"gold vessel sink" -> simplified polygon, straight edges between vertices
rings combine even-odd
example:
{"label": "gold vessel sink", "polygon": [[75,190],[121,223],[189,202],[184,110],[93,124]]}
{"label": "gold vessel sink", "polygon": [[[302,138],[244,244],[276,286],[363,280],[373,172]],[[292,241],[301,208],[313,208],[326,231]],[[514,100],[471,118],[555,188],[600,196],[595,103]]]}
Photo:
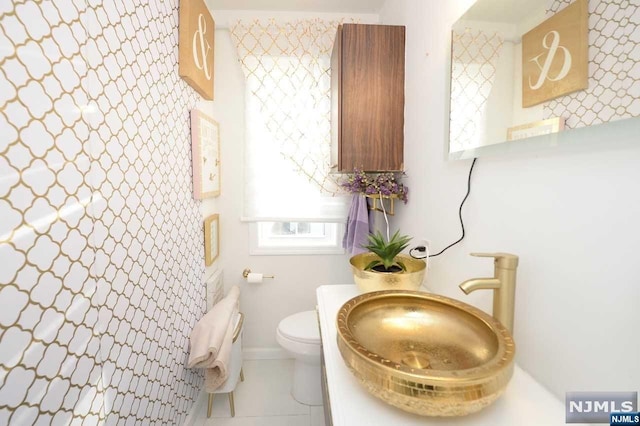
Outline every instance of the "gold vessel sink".
{"label": "gold vessel sink", "polygon": [[478,411],[494,402],[504,391],[513,373],[515,346],[509,331],[492,317],[478,309],[462,302],[442,296],[415,291],[389,290],[362,294],[350,300],[340,308],[337,318],[337,341],[340,352],[347,366],[370,393],[388,403],[408,412],[428,416],[462,416]]}

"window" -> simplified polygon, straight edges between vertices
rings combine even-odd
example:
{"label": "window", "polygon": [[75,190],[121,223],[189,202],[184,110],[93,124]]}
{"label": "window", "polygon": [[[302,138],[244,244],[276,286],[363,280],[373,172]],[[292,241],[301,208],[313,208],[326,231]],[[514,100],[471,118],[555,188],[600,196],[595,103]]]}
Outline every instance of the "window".
{"label": "window", "polygon": [[306,222],[255,222],[250,225],[250,255],[283,255],[306,254],[344,254],[341,244],[342,236],[344,232],[344,225],[336,223]]}
{"label": "window", "polygon": [[283,23],[264,21],[239,22],[231,28],[231,34],[236,43],[239,59],[246,78],[246,113],[244,193],[244,221],[250,222],[250,254],[285,254],[342,253],[341,240],[348,209],[348,197],[339,195],[338,188],[330,171],[330,54],[338,23],[315,19]]}

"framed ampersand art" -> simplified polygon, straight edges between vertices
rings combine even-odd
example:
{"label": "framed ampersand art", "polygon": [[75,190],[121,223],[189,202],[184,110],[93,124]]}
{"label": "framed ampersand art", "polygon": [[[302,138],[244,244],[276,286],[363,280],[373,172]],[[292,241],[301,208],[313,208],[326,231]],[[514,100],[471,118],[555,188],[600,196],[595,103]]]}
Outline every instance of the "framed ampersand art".
{"label": "framed ampersand art", "polygon": [[588,0],[577,0],[522,36],[522,91],[522,107],[529,107],[588,87]]}
{"label": "framed ampersand art", "polygon": [[207,100],[214,100],[214,82],[213,78],[214,56],[214,41],[215,23],[203,0],[181,0],[179,12],[179,75],[203,97]]}

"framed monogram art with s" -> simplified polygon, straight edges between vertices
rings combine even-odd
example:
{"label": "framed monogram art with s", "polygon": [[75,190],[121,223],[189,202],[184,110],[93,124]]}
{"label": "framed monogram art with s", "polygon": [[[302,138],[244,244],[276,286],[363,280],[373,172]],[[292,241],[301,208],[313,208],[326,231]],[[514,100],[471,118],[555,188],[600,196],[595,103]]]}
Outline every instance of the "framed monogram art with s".
{"label": "framed monogram art with s", "polygon": [[569,93],[588,88],[588,0],[577,0],[522,36],[522,106],[527,108]]}

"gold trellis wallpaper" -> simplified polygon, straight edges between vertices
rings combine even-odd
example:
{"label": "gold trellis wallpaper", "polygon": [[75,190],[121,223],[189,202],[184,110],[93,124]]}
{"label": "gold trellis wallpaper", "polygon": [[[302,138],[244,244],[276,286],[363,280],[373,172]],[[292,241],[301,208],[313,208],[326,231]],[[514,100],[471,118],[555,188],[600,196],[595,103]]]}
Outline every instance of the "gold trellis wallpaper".
{"label": "gold trellis wallpaper", "polygon": [[[640,116],[640,40],[638,36],[640,28],[640,0],[589,0],[589,88],[554,99],[544,105],[544,118],[565,117],[567,128],[575,128],[593,125],[621,119]],[[571,3],[571,0],[550,0],[547,14],[553,15]]]}
{"label": "gold trellis wallpaper", "polygon": [[110,1],[84,0],[22,1],[0,2],[0,424],[20,425],[43,424],[181,424],[200,390],[202,375],[184,368],[189,332],[204,310],[202,218],[197,204],[191,197],[189,113],[199,96],[178,77],[178,0],[138,2],[133,0]]}

